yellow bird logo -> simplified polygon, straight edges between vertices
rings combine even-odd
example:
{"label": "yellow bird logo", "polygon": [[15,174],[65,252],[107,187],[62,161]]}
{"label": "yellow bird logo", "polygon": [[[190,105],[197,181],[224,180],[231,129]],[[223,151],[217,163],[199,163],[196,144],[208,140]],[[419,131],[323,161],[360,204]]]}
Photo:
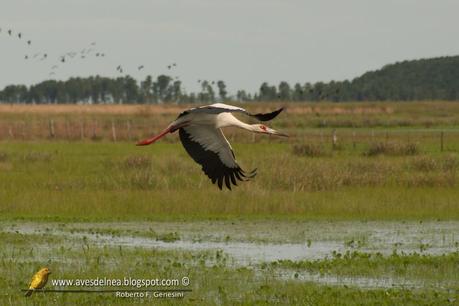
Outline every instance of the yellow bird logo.
{"label": "yellow bird logo", "polygon": [[42,289],[46,284],[48,280],[48,277],[51,273],[50,269],[46,267],[41,269],[34,275],[33,275],[29,288],[25,295],[26,297],[30,296],[33,292],[34,290],[38,289]]}

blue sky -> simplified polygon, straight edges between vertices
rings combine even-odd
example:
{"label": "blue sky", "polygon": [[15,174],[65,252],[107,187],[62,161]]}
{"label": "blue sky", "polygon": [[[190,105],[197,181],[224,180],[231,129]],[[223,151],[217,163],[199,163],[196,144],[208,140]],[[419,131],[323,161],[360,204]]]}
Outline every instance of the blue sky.
{"label": "blue sky", "polygon": [[[11,83],[30,84],[51,78],[65,79],[71,76],[87,76],[92,75],[117,76],[116,67],[121,64],[125,72],[141,80],[148,74],[155,76],[163,73],[180,77],[187,91],[197,90],[197,79],[225,80],[231,93],[240,88],[255,91],[262,82],[277,83],[283,80],[293,83],[338,80],[355,77],[368,70],[379,68],[388,63],[409,59],[459,54],[459,1],[393,0],[384,1],[366,0],[317,1],[281,0],[165,0],[158,1],[136,0],[2,0],[0,14],[0,88]],[[85,59],[74,59],[61,63],[58,58],[65,53],[89,48],[92,42],[96,42],[94,49]],[[167,65],[176,62],[178,66],[168,71]],[[105,52],[105,58],[95,57],[96,52]],[[41,51],[35,59],[24,60],[25,55],[31,57]],[[9,29],[14,30],[11,37],[5,32]],[[22,40],[16,37],[18,31],[23,34]],[[136,70],[140,64],[146,67],[140,71]],[[30,47],[25,41],[29,39],[33,41]],[[44,52],[48,58],[41,60]]]}

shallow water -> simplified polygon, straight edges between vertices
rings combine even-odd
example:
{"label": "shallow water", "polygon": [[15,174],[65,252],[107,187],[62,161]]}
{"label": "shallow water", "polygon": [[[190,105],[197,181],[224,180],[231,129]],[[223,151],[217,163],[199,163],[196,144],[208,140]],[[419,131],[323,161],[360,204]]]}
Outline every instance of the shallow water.
{"label": "shallow water", "polygon": [[420,289],[429,286],[438,290],[440,289],[447,290],[449,289],[433,284],[428,285],[419,280],[410,280],[402,278],[384,277],[353,277],[333,275],[327,275],[329,274],[322,275],[318,273],[310,273],[303,271],[299,272],[284,270],[277,273],[278,277],[286,280],[290,280],[306,282],[311,282],[326,285],[337,285],[335,286],[343,285],[356,287],[364,289],[386,289],[393,288],[416,289]]}
{"label": "shallow water", "polygon": [[121,246],[169,249],[178,249],[194,251],[213,250],[221,250],[232,258],[238,265],[245,265],[282,260],[289,260],[316,259],[323,258],[330,254],[333,250],[343,249],[339,243],[329,242],[318,242],[309,248],[306,244],[283,244],[261,243],[239,242],[199,242],[185,241],[165,242],[151,239],[131,237],[116,238],[108,238],[106,241],[104,237],[99,237],[96,243],[104,244],[123,245]]}
{"label": "shallow water", "polygon": [[[438,255],[459,251],[459,222],[317,222],[223,222],[201,222],[179,223],[174,222],[132,223],[69,223],[64,225],[55,223],[0,223],[0,232],[18,233],[24,235],[37,234],[64,238],[67,245],[78,243],[85,239],[86,243],[101,246],[128,247],[136,247],[167,250],[204,251],[220,250],[229,257],[231,266],[250,266],[256,269],[260,263],[282,260],[312,260],[330,258],[334,252],[342,253],[347,251],[357,250],[363,252],[390,254],[395,250],[399,252]],[[312,274],[287,270],[276,271],[278,279],[305,281],[331,285],[345,285],[363,288],[420,288],[428,285],[416,280],[386,278],[352,277]],[[152,227],[156,236],[176,232],[179,240],[167,242],[155,237],[152,233]],[[118,229],[112,234],[107,233],[111,229]]]}
{"label": "shallow water", "polygon": [[[348,250],[358,250],[364,252],[377,252],[387,255],[395,251],[409,253],[416,252],[431,255],[445,254],[459,250],[459,222],[446,222],[289,222],[259,222],[256,227],[260,232],[253,231],[254,223],[252,222],[245,233],[245,237],[240,233],[245,223],[211,222],[200,222],[184,224],[159,222],[155,223],[95,223],[87,224],[83,223],[67,224],[63,227],[55,223],[35,223],[1,224],[0,231],[15,232],[26,234],[42,234],[63,236],[67,239],[80,239],[84,237],[93,243],[103,245],[165,249],[177,249],[194,251],[211,250],[221,250],[232,258],[236,264],[244,265],[281,260],[312,260],[330,257],[333,252],[343,253]],[[161,229],[166,229],[161,233],[168,233],[173,228],[181,240],[166,242],[154,237],[143,237],[150,232],[152,227],[159,233]],[[94,233],[94,229],[109,229],[111,228],[122,229],[117,235]],[[279,236],[285,233],[285,242],[280,242]],[[267,237],[271,231],[271,242]],[[136,230],[135,234],[128,230]]]}

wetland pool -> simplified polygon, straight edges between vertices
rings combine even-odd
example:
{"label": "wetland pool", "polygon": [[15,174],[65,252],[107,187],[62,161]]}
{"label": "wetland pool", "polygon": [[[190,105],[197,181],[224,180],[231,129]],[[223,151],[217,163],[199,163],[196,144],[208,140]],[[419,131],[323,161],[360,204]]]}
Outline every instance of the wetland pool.
{"label": "wetland pool", "polygon": [[[106,247],[139,248],[161,250],[178,250],[182,252],[220,251],[227,257],[227,266],[232,269],[243,267],[258,270],[261,264],[287,260],[294,262],[332,259],[335,254],[356,251],[367,253],[379,253],[386,257],[395,252],[405,254],[441,255],[459,251],[459,222],[454,221],[394,222],[322,221],[306,222],[294,221],[290,222],[282,221],[202,221],[198,222],[131,222],[114,223],[109,222],[93,223],[21,222],[0,222],[0,231],[4,233],[14,233],[26,237],[36,235],[63,239],[63,244],[68,246],[83,242],[94,247]],[[345,285],[363,288],[419,288],[435,285],[412,279],[377,277],[353,277],[302,272],[286,269],[277,269],[274,274],[278,279],[311,282],[330,285]]]}

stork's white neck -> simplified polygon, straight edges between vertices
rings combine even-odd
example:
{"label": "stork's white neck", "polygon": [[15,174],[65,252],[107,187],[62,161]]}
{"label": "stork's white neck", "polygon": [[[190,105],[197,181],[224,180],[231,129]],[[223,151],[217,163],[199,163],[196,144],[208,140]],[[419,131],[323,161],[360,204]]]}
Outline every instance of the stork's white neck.
{"label": "stork's white neck", "polygon": [[236,127],[251,131],[256,131],[256,125],[253,125],[245,123],[239,120],[230,113],[222,113],[217,116],[216,125],[217,128],[228,127]]}

